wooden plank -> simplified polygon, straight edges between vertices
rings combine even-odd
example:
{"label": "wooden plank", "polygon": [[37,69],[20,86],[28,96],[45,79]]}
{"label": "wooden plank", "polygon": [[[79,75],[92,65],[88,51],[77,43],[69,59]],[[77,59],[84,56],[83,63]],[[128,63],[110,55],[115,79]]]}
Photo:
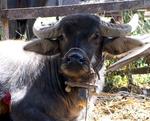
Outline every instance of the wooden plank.
{"label": "wooden plank", "polygon": [[150,67],[141,67],[143,68],[132,69],[130,72],[133,74],[146,74],[150,73]]}
{"label": "wooden plank", "polygon": [[[2,28],[2,39],[4,40],[9,39],[9,23],[8,19],[4,16],[0,16],[1,23],[0,21]],[[3,9],[7,9],[7,0],[0,0],[1,2],[1,12],[0,10],[1,14]]]}
{"label": "wooden plank", "polygon": [[1,20],[1,16],[2,12],[1,13],[2,7],[2,0],[0,0],[0,18]]}
{"label": "wooden plank", "polygon": [[1,39],[1,25],[2,27],[1,20],[1,13],[2,5],[2,1],[0,0],[0,41]]}
{"label": "wooden plank", "polygon": [[102,3],[90,4],[79,5],[75,5],[59,6],[60,7],[53,6],[43,7],[29,8],[11,9],[7,9],[2,11],[2,16],[7,18],[11,20],[20,19],[29,19],[36,18],[40,16],[40,17],[55,16],[62,16],[75,13],[99,13],[112,12],[128,10],[133,10],[137,9],[148,8],[150,5],[150,0],[135,0],[133,1],[115,2]]}
{"label": "wooden plank", "polygon": [[0,11],[2,8],[2,0],[0,0]]}
{"label": "wooden plank", "polygon": [[1,19],[2,23],[2,39],[5,40],[9,39],[9,23],[7,18],[3,18]]}
{"label": "wooden plank", "polygon": [[132,75],[141,74],[146,74],[150,73],[150,67],[143,67],[134,69],[126,70],[121,70],[119,71],[107,72],[113,75],[120,75],[125,74],[125,75],[129,73],[134,74]]}

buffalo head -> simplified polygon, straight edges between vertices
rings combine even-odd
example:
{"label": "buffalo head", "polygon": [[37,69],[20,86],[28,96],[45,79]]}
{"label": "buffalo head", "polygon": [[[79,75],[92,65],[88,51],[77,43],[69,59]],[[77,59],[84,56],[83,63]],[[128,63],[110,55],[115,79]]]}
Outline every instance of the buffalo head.
{"label": "buffalo head", "polygon": [[81,79],[81,78],[91,74],[92,75],[91,69],[95,71],[97,67],[102,64],[103,56],[102,58],[102,53],[105,51],[112,54],[119,54],[141,45],[141,42],[135,40],[130,38],[126,38],[125,36],[132,31],[132,27],[128,24],[117,24],[107,23],[99,19],[99,17],[94,15],[84,14],[73,14],[75,15],[70,15],[65,17],[61,20],[58,22],[52,24],[52,23],[45,24],[42,22],[35,22],[35,24],[33,28],[35,34],[39,39],[28,44],[24,47],[25,50],[32,51],[42,54],[46,54],[49,55],[59,53],[62,59],[60,68],[61,68],[62,73],[68,77],[74,79]]}

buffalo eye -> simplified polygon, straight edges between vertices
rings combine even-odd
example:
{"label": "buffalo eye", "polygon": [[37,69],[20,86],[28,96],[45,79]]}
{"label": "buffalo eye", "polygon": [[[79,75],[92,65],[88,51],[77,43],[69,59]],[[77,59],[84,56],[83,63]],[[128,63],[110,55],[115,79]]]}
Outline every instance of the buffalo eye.
{"label": "buffalo eye", "polygon": [[66,35],[65,34],[61,34],[63,35],[59,36],[59,40],[64,41],[66,41]]}
{"label": "buffalo eye", "polygon": [[64,40],[63,35],[62,35],[58,37],[58,40]]}
{"label": "buffalo eye", "polygon": [[99,44],[99,42],[100,38],[99,40],[100,36],[99,33],[95,33],[91,35],[90,39],[89,39],[92,43]]}

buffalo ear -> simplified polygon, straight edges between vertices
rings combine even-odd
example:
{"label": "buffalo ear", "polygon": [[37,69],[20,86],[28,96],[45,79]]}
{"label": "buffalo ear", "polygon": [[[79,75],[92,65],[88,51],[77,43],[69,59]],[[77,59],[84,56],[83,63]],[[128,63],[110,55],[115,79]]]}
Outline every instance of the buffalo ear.
{"label": "buffalo ear", "polygon": [[119,37],[117,38],[110,38],[106,40],[104,40],[105,42],[104,41],[104,46],[103,50],[108,53],[114,55],[118,55],[126,52],[132,49],[143,45],[143,44],[140,40],[129,37]]}
{"label": "buffalo ear", "polygon": [[27,51],[30,51],[35,52],[39,54],[48,55],[53,55],[59,53],[59,48],[58,41],[56,40],[40,39],[36,39],[26,44],[23,49]]}

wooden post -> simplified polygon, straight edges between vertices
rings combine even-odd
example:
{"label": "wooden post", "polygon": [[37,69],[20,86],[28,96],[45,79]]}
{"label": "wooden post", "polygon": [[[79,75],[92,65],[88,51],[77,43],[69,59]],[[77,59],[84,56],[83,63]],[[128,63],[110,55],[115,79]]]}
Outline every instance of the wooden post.
{"label": "wooden post", "polygon": [[132,72],[131,74],[129,70],[131,69],[131,65],[129,65],[131,64],[127,65],[127,76],[126,74],[128,81],[128,88],[130,92],[132,89],[133,83]]}
{"label": "wooden post", "polygon": [[1,13],[2,5],[1,7],[2,3],[1,0],[0,1],[0,41],[1,39],[1,35],[2,37],[1,32],[1,25],[2,27],[1,20]]}
{"label": "wooden post", "polygon": [[[1,15],[0,18],[2,26],[2,39],[4,40],[9,39],[9,21],[5,16]],[[7,0],[0,0],[2,2],[0,3],[1,7],[0,9],[2,12],[2,9],[7,9]]]}

